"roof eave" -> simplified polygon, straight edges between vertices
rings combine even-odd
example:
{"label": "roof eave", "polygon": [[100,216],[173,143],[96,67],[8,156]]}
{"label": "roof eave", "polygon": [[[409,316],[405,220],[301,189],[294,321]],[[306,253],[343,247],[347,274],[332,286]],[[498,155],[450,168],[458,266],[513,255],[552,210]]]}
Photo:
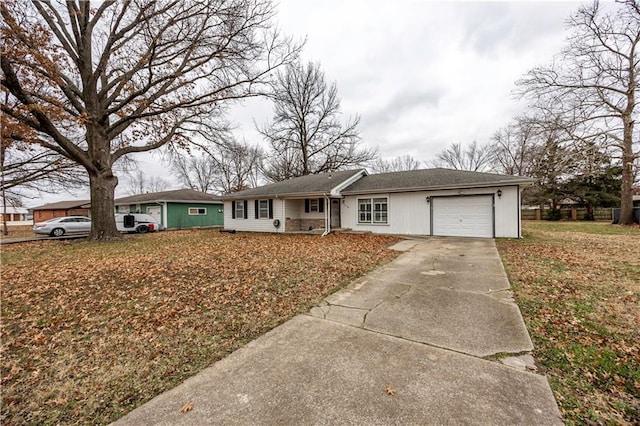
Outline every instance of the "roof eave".
{"label": "roof eave", "polygon": [[334,197],[342,197],[342,191],[349,186],[356,182],[360,179],[368,174],[366,169],[359,170],[350,177],[346,179],[339,184],[332,188],[329,194]]}
{"label": "roof eave", "polygon": [[346,195],[368,194],[383,193],[412,192],[460,189],[482,188],[504,186],[532,186],[535,180],[527,179],[522,180],[500,181],[477,183],[459,184],[436,185],[417,187],[382,188],[344,191],[341,194]]}
{"label": "roof eave", "polygon": [[159,199],[155,199],[153,200],[128,200],[122,201],[116,200],[114,204],[117,205],[122,205],[136,203],[163,203],[167,202],[182,203],[192,203],[215,204],[219,204],[223,203],[223,199],[217,200],[181,200]]}
{"label": "roof eave", "polygon": [[257,194],[240,196],[236,196],[230,195],[221,197],[224,201],[228,201],[250,199],[264,199],[268,198],[283,199],[287,198],[292,199],[299,198],[297,199],[317,197],[331,196],[331,192],[318,192],[296,193],[261,194]]}

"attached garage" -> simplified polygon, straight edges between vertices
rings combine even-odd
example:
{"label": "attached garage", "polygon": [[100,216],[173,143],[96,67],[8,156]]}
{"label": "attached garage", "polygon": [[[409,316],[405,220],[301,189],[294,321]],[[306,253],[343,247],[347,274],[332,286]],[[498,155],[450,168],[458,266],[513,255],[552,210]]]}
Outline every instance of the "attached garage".
{"label": "attached garage", "polygon": [[[520,216],[521,192],[523,188],[532,184],[534,180],[524,177],[438,168],[366,175],[341,191],[343,198],[341,205],[341,227],[360,231],[393,234],[490,238],[517,238],[521,236]],[[382,213],[375,217],[378,209]],[[376,210],[376,205],[383,206]]]}
{"label": "attached garage", "polygon": [[[231,194],[226,196],[225,227],[235,230],[269,232],[286,232],[311,228],[322,229],[327,233],[333,228],[350,229],[361,232],[403,235],[496,238],[517,238],[521,236],[520,215],[521,190],[534,182],[525,177],[437,168],[368,175],[365,170],[338,171],[298,177]],[[241,200],[252,210],[256,200],[273,200],[274,214],[262,218],[252,212],[243,215],[233,214],[233,204],[242,205]],[[324,199],[324,211],[303,208],[305,199],[310,200]],[[273,220],[278,219],[284,226],[274,227]]]}
{"label": "attached garage", "polygon": [[494,200],[493,195],[470,195],[464,196],[432,197],[431,202],[432,235],[439,236],[482,237],[494,237]]}

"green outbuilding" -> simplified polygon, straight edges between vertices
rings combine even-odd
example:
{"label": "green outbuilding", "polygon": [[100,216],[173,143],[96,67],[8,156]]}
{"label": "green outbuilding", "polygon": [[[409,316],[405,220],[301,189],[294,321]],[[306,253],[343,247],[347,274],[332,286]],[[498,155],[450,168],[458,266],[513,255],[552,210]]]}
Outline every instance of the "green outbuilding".
{"label": "green outbuilding", "polygon": [[144,213],[149,214],[155,218],[167,229],[182,229],[198,227],[212,227],[224,225],[224,205],[220,197],[189,189],[175,190],[142,194],[120,198],[115,200],[116,213]]}

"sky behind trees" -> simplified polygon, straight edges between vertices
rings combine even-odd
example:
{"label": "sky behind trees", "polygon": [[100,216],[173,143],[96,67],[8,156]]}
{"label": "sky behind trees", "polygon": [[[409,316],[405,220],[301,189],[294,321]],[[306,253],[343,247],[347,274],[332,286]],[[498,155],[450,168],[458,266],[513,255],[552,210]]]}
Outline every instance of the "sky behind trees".
{"label": "sky behind trees", "polygon": [[[577,10],[581,2],[508,2],[354,1],[300,2],[285,0],[279,2],[278,26],[288,35],[308,39],[301,60],[319,62],[329,82],[336,80],[344,116],[359,114],[361,118],[359,129],[365,146],[378,149],[384,159],[410,154],[417,160],[431,160],[450,143],[487,142],[494,132],[506,124],[524,108],[524,102],[518,102],[513,95],[514,82],[535,65],[546,65],[562,47],[566,37],[565,24],[569,14]],[[229,118],[236,126],[234,132],[237,138],[252,143],[262,140],[253,123],[263,125],[270,119],[272,106],[268,100],[250,99],[231,108]],[[167,165],[162,163],[160,152],[135,156],[144,175],[167,177]],[[25,200],[28,205],[86,196],[80,192],[73,194],[43,195],[35,200]],[[117,188],[116,196],[125,195]]]}

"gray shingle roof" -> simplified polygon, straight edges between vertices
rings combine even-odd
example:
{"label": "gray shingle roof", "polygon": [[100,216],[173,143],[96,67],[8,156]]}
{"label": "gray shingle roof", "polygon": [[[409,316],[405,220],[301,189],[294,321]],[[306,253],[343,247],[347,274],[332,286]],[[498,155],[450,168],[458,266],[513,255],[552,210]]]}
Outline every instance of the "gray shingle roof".
{"label": "gray shingle roof", "polygon": [[90,208],[90,200],[72,200],[70,201],[63,201],[45,204],[45,205],[35,207],[31,210],[66,210],[76,208]]}
{"label": "gray shingle roof", "polygon": [[342,194],[353,194],[383,192],[397,192],[439,189],[481,187],[504,185],[527,184],[533,183],[532,179],[524,177],[447,169],[441,168],[385,173],[365,176],[343,190]]}
{"label": "gray shingle roof", "polygon": [[241,191],[228,195],[222,198],[229,199],[238,199],[256,197],[285,196],[294,196],[317,195],[328,194],[332,190],[357,174],[365,172],[361,169],[355,170],[337,171],[303,176],[254,188]]}
{"label": "gray shingle roof", "polygon": [[136,195],[116,199],[114,204],[118,205],[133,204],[149,202],[192,202],[215,203],[222,203],[221,197],[189,189],[180,189],[178,190],[174,190]]}

